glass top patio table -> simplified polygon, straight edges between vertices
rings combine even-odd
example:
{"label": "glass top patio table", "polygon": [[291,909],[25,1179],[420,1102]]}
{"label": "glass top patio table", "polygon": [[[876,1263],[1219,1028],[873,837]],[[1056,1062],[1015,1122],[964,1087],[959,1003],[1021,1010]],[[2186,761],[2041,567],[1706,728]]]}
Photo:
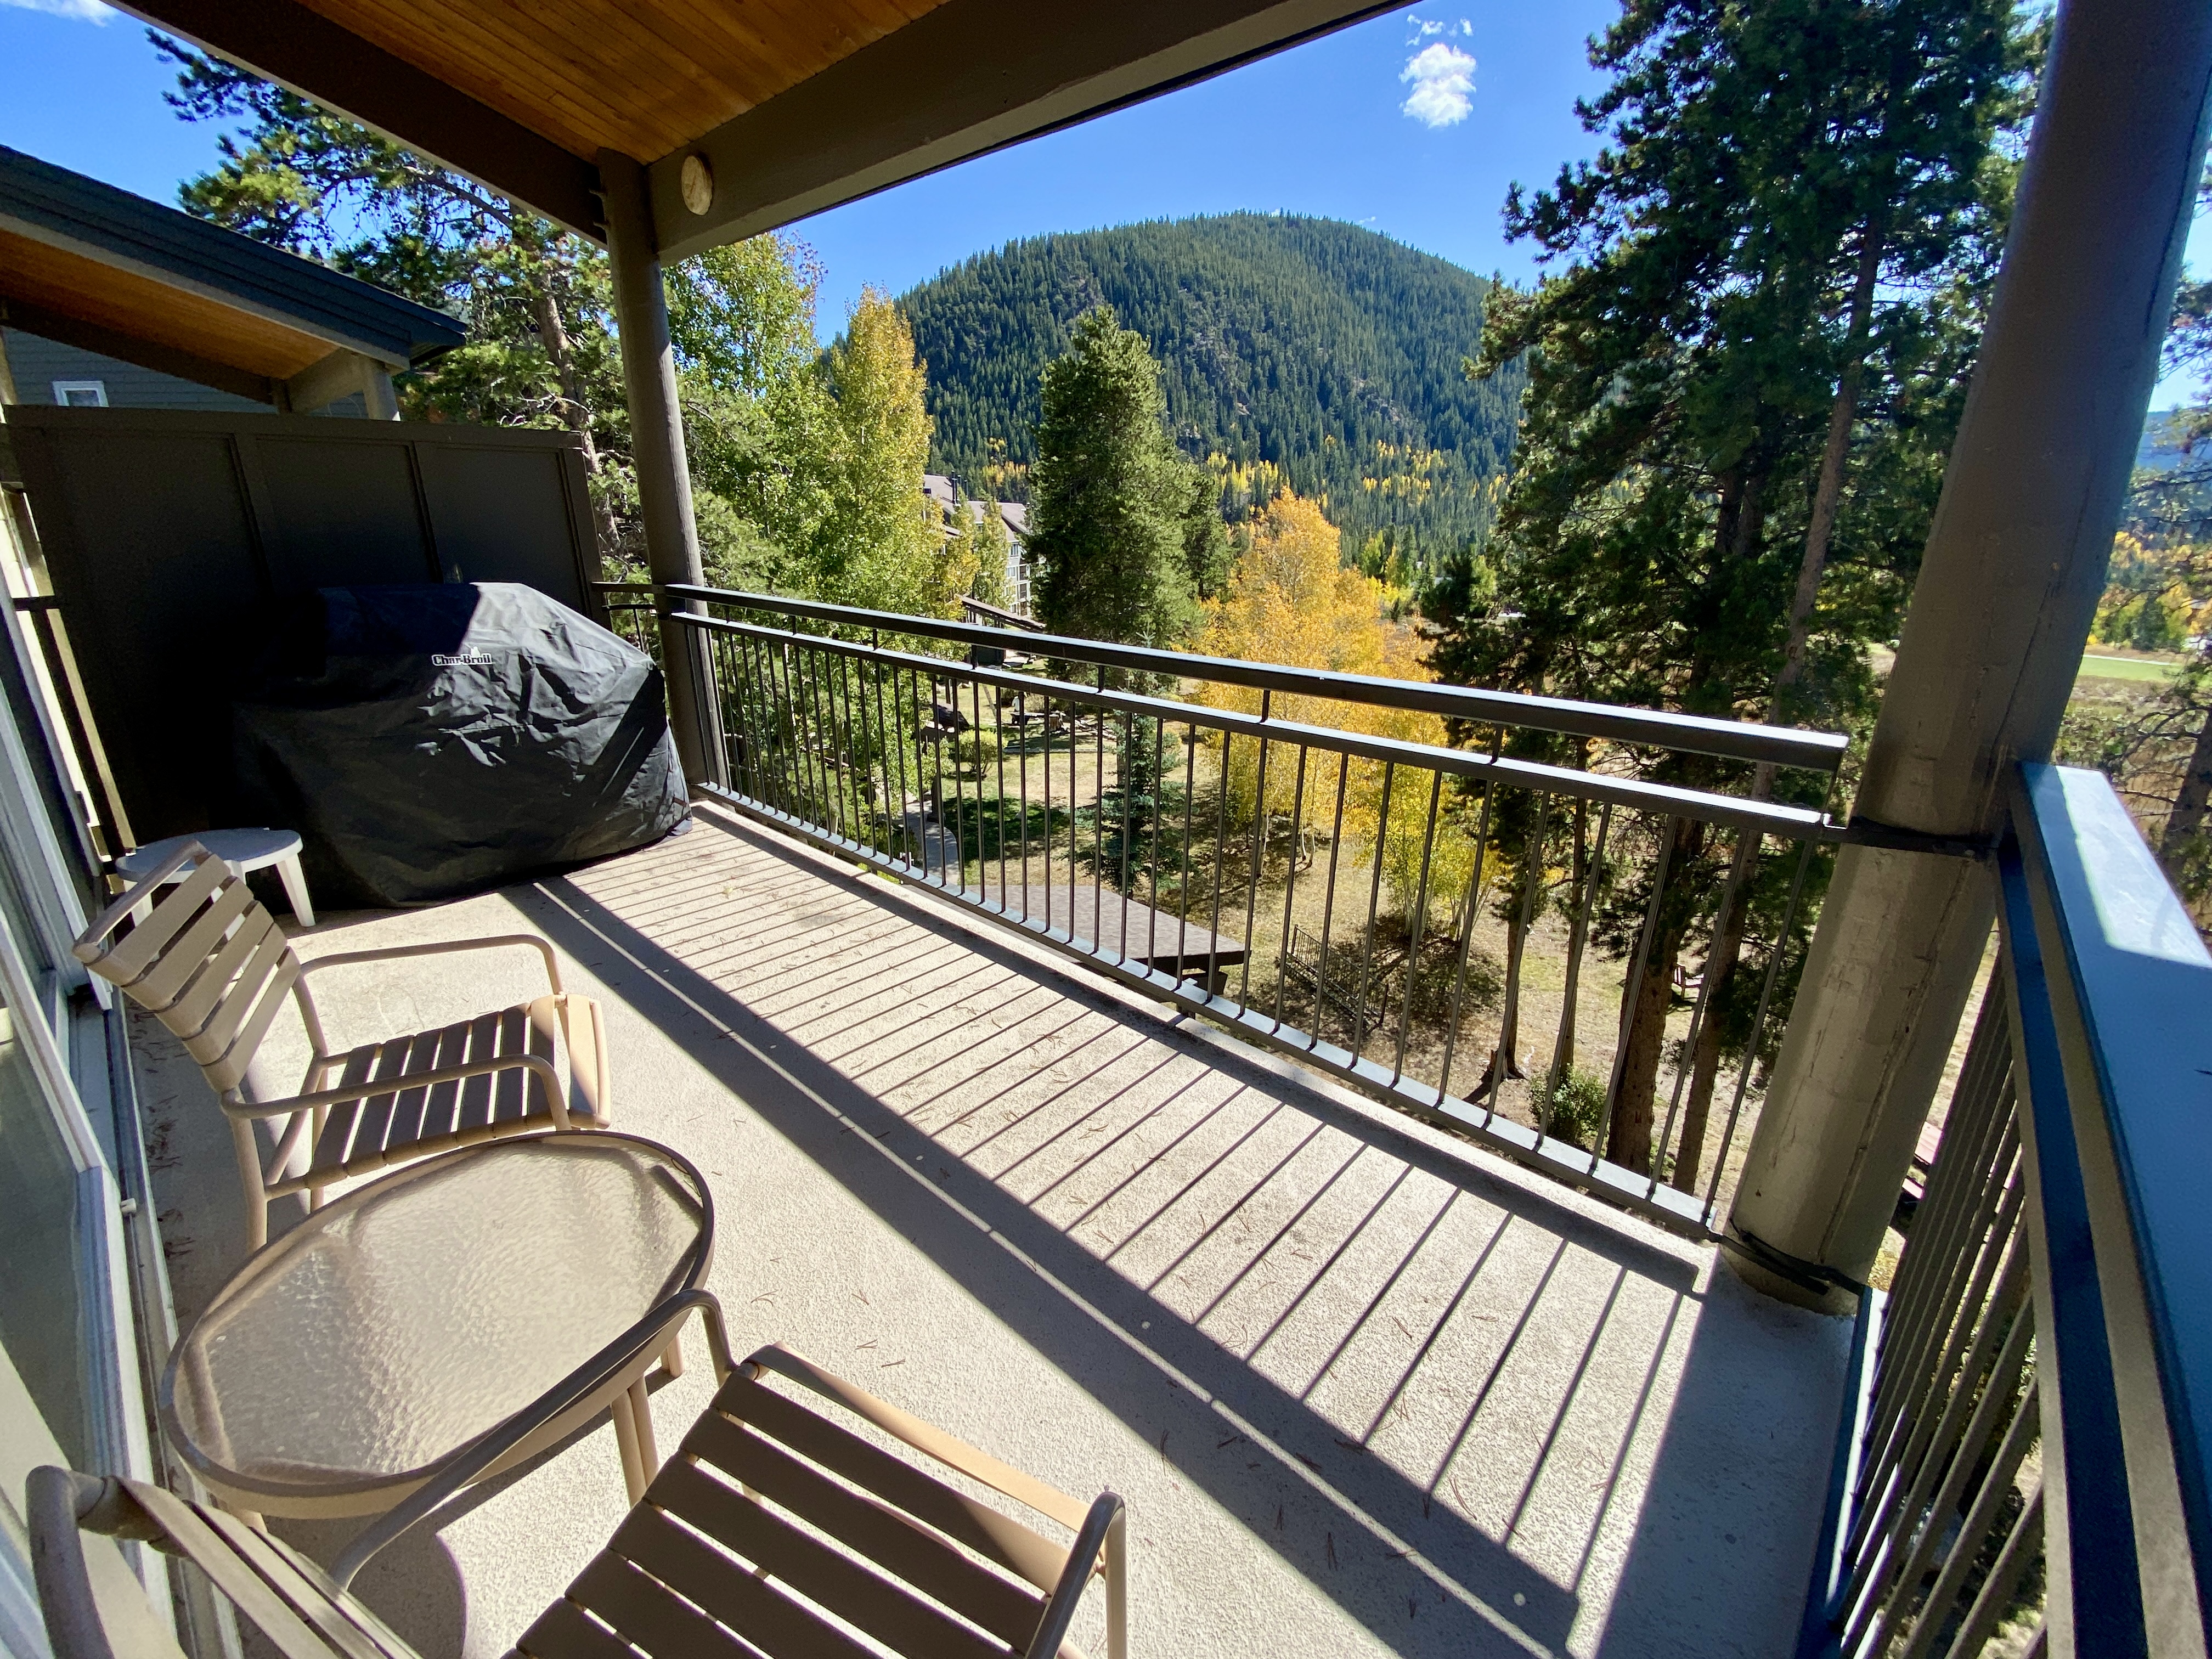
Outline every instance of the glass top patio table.
{"label": "glass top patio table", "polygon": [[[447,1457],[526,1407],[670,1297],[700,1285],[712,1258],[712,1203],[698,1170],[670,1148],[618,1133],[574,1131],[489,1141],[399,1169],[325,1205],[250,1258],[179,1340],[162,1379],[159,1402],[164,1427],[194,1470],[233,1505],[294,1516],[368,1514],[396,1505]],[[510,1466],[578,1425],[633,1378],[623,1378],[505,1462]]]}

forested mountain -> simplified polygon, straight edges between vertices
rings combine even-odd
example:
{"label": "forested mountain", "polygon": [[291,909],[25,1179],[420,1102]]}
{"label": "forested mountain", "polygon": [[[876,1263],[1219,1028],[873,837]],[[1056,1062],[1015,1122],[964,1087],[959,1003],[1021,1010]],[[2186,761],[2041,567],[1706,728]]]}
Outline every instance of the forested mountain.
{"label": "forested mountain", "polygon": [[1073,322],[1102,301],[1146,338],[1162,365],[1169,416],[1179,445],[1194,459],[1222,458],[1225,506],[1235,511],[1266,489],[1269,466],[1302,495],[1320,496],[1355,549],[1377,531],[1394,530],[1430,557],[1487,526],[1494,483],[1510,455],[1522,377],[1517,365],[1484,386],[1468,383],[1461,365],[1479,343],[1486,280],[1358,226],[1324,219],[1236,214],[1040,238],[975,256],[905,295],[935,422],[931,464],[978,495],[991,488],[1019,499],[1032,447],[1042,368],[1066,349]]}

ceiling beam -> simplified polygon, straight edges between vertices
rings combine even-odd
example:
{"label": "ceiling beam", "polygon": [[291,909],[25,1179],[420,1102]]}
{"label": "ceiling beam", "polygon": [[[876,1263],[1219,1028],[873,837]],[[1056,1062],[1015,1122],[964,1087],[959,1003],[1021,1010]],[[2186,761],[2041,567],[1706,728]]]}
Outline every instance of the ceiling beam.
{"label": "ceiling beam", "polygon": [[[1071,0],[1042,9],[1030,0],[947,0],[922,16],[714,130],[696,143],[653,162],[648,173],[656,235],[666,262],[767,230],[994,149],[1170,90],[1395,7],[1364,0]],[[702,215],[686,208],[681,172],[686,157],[703,157],[712,174],[713,199]]]}
{"label": "ceiling beam", "polygon": [[517,122],[292,0],[118,0],[124,8],[151,25],[299,93],[594,240],[602,240],[596,167]]}

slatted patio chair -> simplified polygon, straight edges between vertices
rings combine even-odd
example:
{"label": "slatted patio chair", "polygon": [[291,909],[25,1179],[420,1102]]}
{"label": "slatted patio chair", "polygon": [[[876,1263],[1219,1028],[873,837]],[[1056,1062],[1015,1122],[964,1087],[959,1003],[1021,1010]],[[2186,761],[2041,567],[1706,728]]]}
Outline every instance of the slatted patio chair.
{"label": "slatted patio chair", "polygon": [[[933,1659],[1073,1655],[1066,1636],[1089,1582],[1103,1577],[1109,1659],[1126,1659],[1125,1522],[1121,1500],[1107,1492],[1086,1507],[774,1345],[732,1368],[716,1308],[706,1322],[722,1389],[597,1557],[515,1644],[531,1659],[746,1659],[894,1654]],[[122,1623],[94,1595],[80,1530],[140,1540],[192,1559],[288,1659],[416,1659],[412,1652],[345,1589],[362,1565],[595,1387],[668,1337],[665,1310],[635,1328],[356,1540],[329,1571],[237,1518],[137,1483],[46,1468],[33,1473],[27,1504],[40,1594],[55,1659],[141,1659],[115,1635]],[[959,1488],[927,1463],[1026,1505],[1076,1535],[1068,1546]]]}
{"label": "slatted patio chair", "polygon": [[[199,1065],[230,1121],[246,1200],[249,1246],[265,1243],[269,1204],[285,1194],[304,1194],[312,1207],[328,1185],[459,1146],[536,1128],[605,1127],[611,1120],[611,1084],[601,1012],[594,999],[563,992],[554,951],[542,938],[518,934],[337,953],[302,963],[270,914],[222,860],[193,842],[115,901],[75,944],[77,958],[160,1018]],[[331,1053],[308,979],[349,965],[494,949],[533,949],[543,957],[550,994],[435,1030],[399,1035]],[[299,1092],[284,1099],[251,1101],[241,1090],[248,1069],[288,997],[298,1005],[313,1051]],[[276,1144],[264,1162],[254,1124],[273,1121]]]}

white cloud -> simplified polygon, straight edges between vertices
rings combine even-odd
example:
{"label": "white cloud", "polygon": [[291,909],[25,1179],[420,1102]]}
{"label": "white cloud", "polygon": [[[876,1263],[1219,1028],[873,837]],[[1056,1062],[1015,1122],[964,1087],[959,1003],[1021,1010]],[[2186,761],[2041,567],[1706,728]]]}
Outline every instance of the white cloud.
{"label": "white cloud", "polygon": [[0,0],[0,7],[10,7],[104,26],[116,14],[112,8],[98,0]]}
{"label": "white cloud", "polygon": [[1458,21],[1455,26],[1448,21],[1424,19],[1417,14],[1408,13],[1406,20],[1411,30],[1407,39],[1407,45],[1416,44],[1420,40],[1454,34],[1471,37],[1473,33],[1471,21],[1464,16]]}
{"label": "white cloud", "polygon": [[1463,121],[1470,112],[1476,61],[1471,54],[1440,41],[1429,45],[1409,59],[1401,76],[1401,82],[1411,83],[1413,89],[1401,107],[1404,113],[1434,130]]}

